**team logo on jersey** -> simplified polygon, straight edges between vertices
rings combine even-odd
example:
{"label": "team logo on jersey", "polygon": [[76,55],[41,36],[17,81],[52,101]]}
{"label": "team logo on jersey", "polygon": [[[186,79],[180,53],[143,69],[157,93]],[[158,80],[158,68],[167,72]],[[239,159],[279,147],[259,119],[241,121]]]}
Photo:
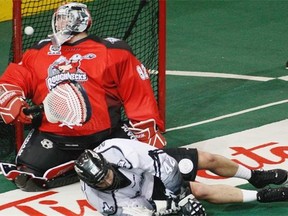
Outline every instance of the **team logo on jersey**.
{"label": "team logo on jersey", "polygon": [[41,142],[42,147],[47,148],[45,149],[49,149],[53,148],[53,142],[51,140],[47,139],[43,139]]}
{"label": "team logo on jersey", "polygon": [[61,46],[50,45],[48,55],[61,55]]}
{"label": "team logo on jersey", "polygon": [[120,167],[131,168],[131,167],[126,161],[121,159],[121,160],[118,161],[117,165]]}
{"label": "team logo on jersey", "polygon": [[114,38],[112,37],[108,37],[103,40],[109,41],[112,45],[113,44],[116,42],[120,41],[120,39]]}
{"label": "team logo on jersey", "polygon": [[114,210],[113,206],[110,206],[106,203],[108,202],[103,202],[103,207],[102,208],[104,213],[109,214],[114,214],[115,212],[115,208]]}
{"label": "team logo on jersey", "polygon": [[83,71],[81,69],[81,62],[84,60],[90,60],[96,58],[96,54],[90,53],[83,56],[79,54],[75,54],[71,57],[69,59],[65,58],[67,57],[61,56],[50,65],[48,69],[48,76],[47,81],[46,79],[48,89],[50,90],[56,86],[58,84],[63,81],[67,80],[82,81],[86,81],[87,79],[87,74]]}
{"label": "team logo on jersey", "polygon": [[125,159],[121,159],[117,162],[117,166],[120,167],[130,169],[133,167],[131,163]]}

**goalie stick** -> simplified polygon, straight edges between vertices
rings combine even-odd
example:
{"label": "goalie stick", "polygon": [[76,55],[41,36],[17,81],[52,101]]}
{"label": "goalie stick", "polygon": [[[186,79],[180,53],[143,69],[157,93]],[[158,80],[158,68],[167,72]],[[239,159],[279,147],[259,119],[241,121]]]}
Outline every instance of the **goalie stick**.
{"label": "goalie stick", "polygon": [[74,126],[80,126],[89,120],[91,116],[91,106],[87,95],[84,89],[80,84],[75,81],[70,81],[68,82],[63,82],[59,84],[48,93],[44,100],[42,104],[23,109],[24,115],[36,114],[34,113],[44,112],[48,121],[52,123],[56,123],[61,122],[60,127],[65,125],[71,128]]}

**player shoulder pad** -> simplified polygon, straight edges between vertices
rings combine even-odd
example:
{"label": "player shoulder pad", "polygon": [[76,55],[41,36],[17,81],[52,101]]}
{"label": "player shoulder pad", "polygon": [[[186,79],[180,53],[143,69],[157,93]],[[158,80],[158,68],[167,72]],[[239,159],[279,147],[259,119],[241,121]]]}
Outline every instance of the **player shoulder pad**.
{"label": "player shoulder pad", "polygon": [[91,39],[98,42],[103,44],[104,45],[109,49],[121,49],[126,50],[132,53],[133,53],[132,48],[124,41],[120,39],[112,37],[109,37],[102,39],[98,37],[94,36],[90,36],[90,40]]}

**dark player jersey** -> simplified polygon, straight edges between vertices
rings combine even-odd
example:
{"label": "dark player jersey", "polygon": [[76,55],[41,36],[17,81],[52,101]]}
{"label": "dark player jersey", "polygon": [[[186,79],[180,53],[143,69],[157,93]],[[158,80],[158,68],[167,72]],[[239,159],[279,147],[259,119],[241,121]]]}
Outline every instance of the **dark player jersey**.
{"label": "dark player jersey", "polygon": [[65,80],[74,80],[79,82],[83,86],[87,93],[91,104],[92,112],[92,117],[88,122],[81,126],[76,126],[72,129],[67,127],[61,127],[57,124],[48,123],[44,115],[40,131],[55,133],[59,135],[76,136],[81,136],[96,133],[115,126],[120,121],[120,108],[123,104],[127,116],[129,120],[136,121],[146,120],[151,118],[155,119],[160,129],[163,128],[163,123],[159,116],[158,109],[147,71],[140,61],[134,56],[129,46],[123,41],[113,38],[108,38],[104,40],[93,36],[88,37],[71,44],[65,43],[58,49],[52,46],[50,40],[44,40],[25,52],[22,61],[18,64],[10,63],[0,80],[1,83],[8,83],[16,85],[22,88],[27,98],[31,98],[34,104],[40,104],[44,99],[48,92],[59,83]]}

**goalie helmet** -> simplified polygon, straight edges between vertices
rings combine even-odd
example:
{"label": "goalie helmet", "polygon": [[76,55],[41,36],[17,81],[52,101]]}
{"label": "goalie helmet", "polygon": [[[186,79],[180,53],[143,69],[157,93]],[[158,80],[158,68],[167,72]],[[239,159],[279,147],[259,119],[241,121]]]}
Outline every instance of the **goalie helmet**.
{"label": "goalie helmet", "polygon": [[111,169],[111,165],[106,161],[102,155],[95,152],[91,150],[86,149],[79,157],[75,162],[75,169],[80,179],[86,183],[93,188],[97,188],[96,184],[100,182],[105,178],[107,174],[109,169]]}
{"label": "goalie helmet", "polygon": [[92,21],[90,13],[87,8],[86,4],[71,2],[73,3],[68,3],[63,5],[59,7],[53,15],[52,18],[52,26],[53,34],[48,36],[51,38],[53,45],[57,46],[61,46],[64,43],[70,39],[75,35],[82,32],[87,31],[90,27],[92,23]]}

